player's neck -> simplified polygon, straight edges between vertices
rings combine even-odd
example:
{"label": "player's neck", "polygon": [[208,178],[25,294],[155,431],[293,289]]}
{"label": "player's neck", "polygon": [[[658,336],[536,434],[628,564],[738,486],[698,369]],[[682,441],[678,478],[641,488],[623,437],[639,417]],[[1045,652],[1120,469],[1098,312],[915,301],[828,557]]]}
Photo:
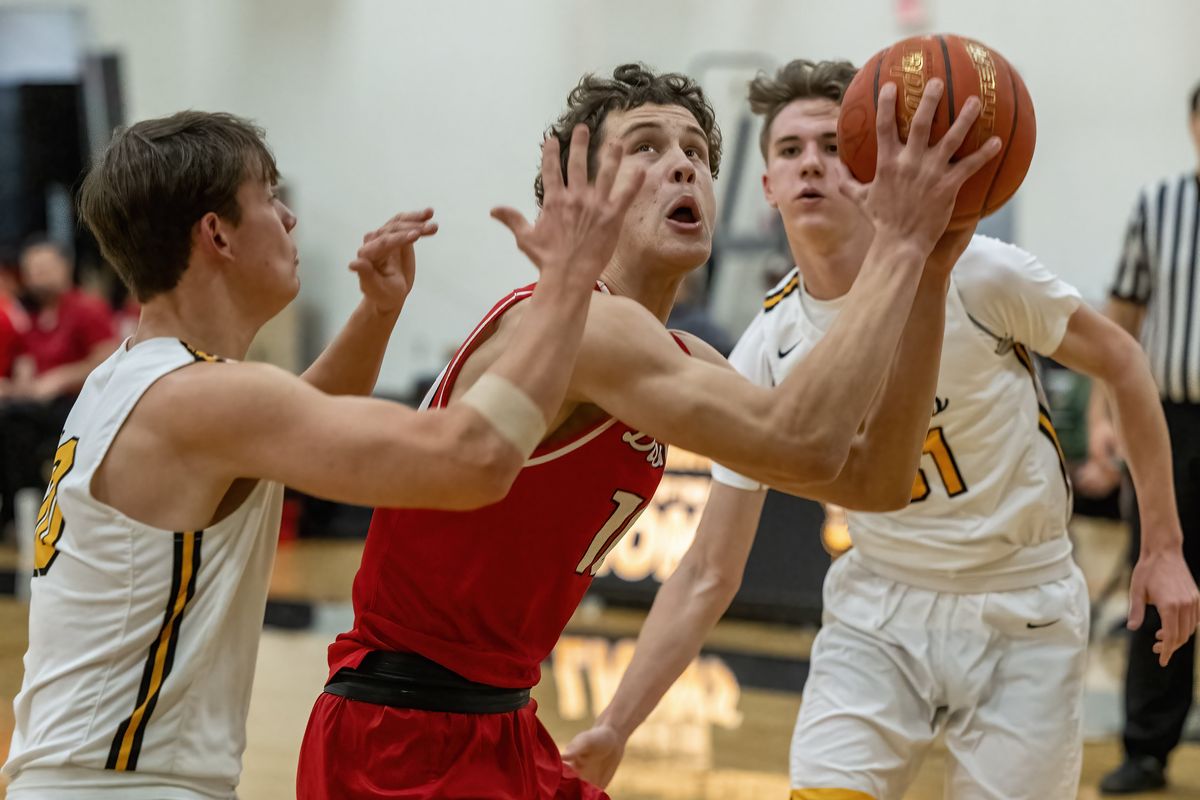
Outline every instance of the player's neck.
{"label": "player's neck", "polygon": [[644,268],[640,269],[625,266],[615,257],[601,276],[601,280],[612,294],[632,299],[645,307],[665,324],[673,306],[680,285],[685,276],[669,269]]}
{"label": "player's neck", "polygon": [[838,298],[848,293],[857,277],[872,239],[871,234],[812,237],[799,235],[789,231],[788,237],[791,254],[802,276],[806,293],[818,300],[830,300]]}
{"label": "player's neck", "polygon": [[244,358],[261,324],[251,320],[241,318],[234,306],[228,303],[203,303],[176,290],[155,297],[142,306],[138,326],[131,339],[130,346],[158,337],[178,338],[195,349],[230,359],[240,360]]}

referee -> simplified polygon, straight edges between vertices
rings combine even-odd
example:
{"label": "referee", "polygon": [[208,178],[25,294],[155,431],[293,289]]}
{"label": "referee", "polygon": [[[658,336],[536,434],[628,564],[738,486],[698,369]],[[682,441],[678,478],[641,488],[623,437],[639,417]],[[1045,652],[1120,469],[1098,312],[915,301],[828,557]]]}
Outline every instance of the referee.
{"label": "referee", "polygon": [[[1142,190],[1134,208],[1106,314],[1135,336],[1140,334],[1161,396],[1173,450],[1175,489],[1184,536],[1184,555],[1194,576],[1200,577],[1200,268],[1200,169],[1161,181]],[[1161,622],[1156,610],[1148,608],[1145,623],[1130,636],[1125,692],[1124,762],[1100,782],[1101,793],[1111,795],[1135,793],[1165,787],[1165,762],[1179,741],[1193,700],[1195,649],[1194,638],[1176,652],[1166,667],[1160,667],[1152,647]],[[1114,458],[1117,444],[1110,424],[1093,425],[1090,448],[1093,458]],[[1200,160],[1200,84],[1190,96],[1190,130]],[[1132,552],[1135,558],[1141,541],[1137,513],[1132,518],[1134,538]]]}

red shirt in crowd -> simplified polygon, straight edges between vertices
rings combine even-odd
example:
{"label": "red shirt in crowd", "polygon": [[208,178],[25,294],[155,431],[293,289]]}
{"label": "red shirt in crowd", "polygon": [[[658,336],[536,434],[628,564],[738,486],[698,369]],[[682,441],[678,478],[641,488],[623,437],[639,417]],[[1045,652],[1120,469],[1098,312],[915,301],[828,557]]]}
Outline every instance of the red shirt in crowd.
{"label": "red shirt in crowd", "polygon": [[115,337],[116,333],[112,313],[107,304],[101,299],[78,290],[71,290],[61,297],[56,308],[42,310],[33,315],[28,329],[21,335],[21,351],[33,357],[38,376],[56,367],[78,362],[86,358],[98,344]]}
{"label": "red shirt in crowd", "polygon": [[13,361],[20,351],[21,341],[20,331],[17,326],[18,314],[23,318],[23,313],[13,300],[0,296],[0,378],[8,378],[11,374]]}

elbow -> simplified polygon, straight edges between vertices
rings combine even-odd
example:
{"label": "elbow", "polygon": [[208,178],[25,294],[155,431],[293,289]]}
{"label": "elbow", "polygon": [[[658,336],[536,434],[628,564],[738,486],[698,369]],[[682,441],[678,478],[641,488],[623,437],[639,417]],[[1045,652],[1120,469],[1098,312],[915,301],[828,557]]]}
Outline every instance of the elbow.
{"label": "elbow", "polygon": [[878,490],[865,492],[863,503],[854,503],[853,510],[875,513],[882,513],[898,511],[907,508],[912,498],[912,484],[895,481],[884,481],[895,485],[883,485]]}
{"label": "elbow", "polygon": [[454,493],[453,510],[472,510],[497,503],[506,497],[524,465],[525,456],[482,419],[468,421],[457,431],[452,443],[443,452],[451,453],[456,465],[450,479]]}
{"label": "elbow", "polygon": [[523,467],[524,459],[512,445],[496,436],[497,441],[483,443],[475,448],[478,458],[468,469],[465,475],[468,486],[465,492],[464,511],[498,503],[506,497]]}
{"label": "elbow", "polygon": [[758,432],[757,452],[767,455],[761,474],[772,478],[764,482],[786,491],[788,487],[830,483],[838,478],[848,461],[853,437],[840,435],[823,426],[798,426],[793,419],[783,419],[775,412],[764,416],[762,426]]}
{"label": "elbow", "polygon": [[786,472],[793,480],[803,484],[823,484],[832,482],[840,476],[846,466],[850,450],[850,442],[830,435],[820,434],[815,439],[810,435],[803,435],[786,444]]}

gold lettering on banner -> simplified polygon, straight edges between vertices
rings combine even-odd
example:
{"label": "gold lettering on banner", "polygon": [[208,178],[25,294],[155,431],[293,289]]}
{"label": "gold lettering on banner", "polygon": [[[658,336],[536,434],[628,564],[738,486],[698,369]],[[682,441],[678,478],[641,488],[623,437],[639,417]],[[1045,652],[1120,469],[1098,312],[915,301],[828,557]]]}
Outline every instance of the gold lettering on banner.
{"label": "gold lettering on banner", "polygon": [[966,48],[979,76],[979,89],[982,106],[981,112],[976,124],[979,134],[978,141],[983,142],[993,134],[995,128],[997,95],[996,90],[996,69],[994,60],[989,50],[978,42],[966,41]]}
{"label": "gold lettering on banner", "polygon": [[[695,659],[629,741],[629,750],[656,757],[667,756],[688,762],[701,769],[712,766],[712,732],[714,725],[731,731],[740,728],[744,715],[738,710],[742,688],[726,663],[716,656],[702,656]],[[563,636],[554,650],[552,671],[558,698],[558,714],[565,720],[578,720],[593,717],[609,704],[632,657],[637,642],[633,639],[622,639],[612,643],[602,638]]]}
{"label": "gold lettering on banner", "polygon": [[926,82],[924,71],[924,50],[914,50],[903,55],[899,66],[893,66],[888,73],[893,77],[901,79],[899,88],[902,93],[903,105],[897,116],[898,128],[902,140],[907,140],[913,115],[918,107]]}

